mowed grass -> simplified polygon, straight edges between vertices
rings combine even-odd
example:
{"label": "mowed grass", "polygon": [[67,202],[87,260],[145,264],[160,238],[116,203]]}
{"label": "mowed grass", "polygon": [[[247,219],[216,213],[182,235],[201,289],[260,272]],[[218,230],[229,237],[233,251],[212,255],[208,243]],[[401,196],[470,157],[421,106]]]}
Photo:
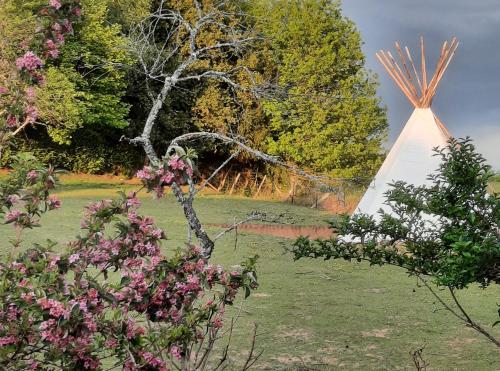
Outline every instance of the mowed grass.
{"label": "mowed grass", "polygon": [[[323,370],[350,369],[373,370],[412,370],[413,366],[409,352],[425,346],[424,357],[432,370],[500,370],[500,353],[494,345],[460,323],[440,306],[428,291],[399,269],[390,267],[370,267],[366,264],[337,261],[306,260],[294,262],[286,250],[292,241],[273,237],[239,232],[236,245],[234,234],[228,234],[218,242],[213,261],[228,266],[237,264],[246,256],[260,255],[258,268],[260,287],[247,299],[240,298],[227,315],[237,317],[230,355],[236,364],[246,359],[254,323],[258,324],[257,350],[264,349],[263,355],[255,368],[267,370]],[[62,209],[44,216],[44,228],[30,231],[25,236],[25,244],[49,238],[59,242],[61,250],[68,239],[77,234],[83,208],[87,203],[103,198],[110,198],[121,189],[129,190],[137,186],[126,184],[94,184],[90,187],[74,182],[57,191],[63,202]],[[325,224],[330,215],[317,210],[282,203],[216,196],[202,196],[195,202],[204,223],[232,223],[235,218],[242,218],[253,210],[279,214],[286,212],[288,221],[300,224]],[[151,199],[150,195],[141,194],[142,213],[155,217],[158,224],[166,230],[169,239],[164,245],[165,254],[184,243],[187,233],[181,209],[170,195],[160,201]],[[480,289],[473,287],[460,294],[466,308],[488,329],[498,317],[496,311],[500,296],[499,288]],[[7,249],[7,242],[13,235],[9,226],[1,226],[0,243]],[[500,337],[500,328],[491,331]],[[219,229],[209,228],[214,235]]]}

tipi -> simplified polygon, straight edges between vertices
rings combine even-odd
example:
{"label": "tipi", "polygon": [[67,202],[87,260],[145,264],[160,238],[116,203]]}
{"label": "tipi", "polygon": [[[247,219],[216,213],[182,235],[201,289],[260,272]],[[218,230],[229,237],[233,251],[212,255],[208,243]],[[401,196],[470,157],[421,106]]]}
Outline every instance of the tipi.
{"label": "tipi", "polygon": [[435,171],[439,165],[439,158],[433,155],[433,148],[446,146],[450,135],[446,128],[433,113],[430,107],[438,85],[456,50],[458,45],[456,38],[443,44],[434,75],[429,82],[427,78],[424,39],[420,38],[421,60],[420,75],[418,72],[408,47],[403,51],[397,42],[396,49],[400,59],[400,65],[389,52],[380,51],[376,55],[389,74],[415,108],[415,109],[354,212],[372,215],[376,220],[379,216],[378,212],[381,208],[388,213],[392,211],[386,203],[384,194],[389,188],[388,184],[400,180],[417,186],[427,184],[427,176]]}

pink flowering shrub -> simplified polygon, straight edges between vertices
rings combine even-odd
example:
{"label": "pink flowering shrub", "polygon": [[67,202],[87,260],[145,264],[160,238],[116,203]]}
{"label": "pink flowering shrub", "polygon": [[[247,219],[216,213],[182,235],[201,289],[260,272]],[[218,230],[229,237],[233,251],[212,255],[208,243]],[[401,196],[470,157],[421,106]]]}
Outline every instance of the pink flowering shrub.
{"label": "pink flowering shrub", "polygon": [[[128,195],[122,194],[117,200],[103,200],[86,206],[81,224],[81,235],[61,253],[52,253],[53,243],[38,244],[19,254],[14,254],[0,263],[0,350],[0,368],[36,370],[60,369],[71,370],[104,369],[119,367],[128,370],[174,370],[192,361],[196,370],[195,350],[215,340],[222,325],[225,305],[232,304],[241,287],[247,294],[256,286],[255,257],[229,271],[208,262],[195,245],[162,254],[161,245],[166,233],[156,226],[153,219],[138,214],[140,203],[133,192]],[[13,224],[19,230],[39,226],[41,214],[60,207],[60,201],[49,194],[56,181],[54,170],[44,170],[30,164],[29,159],[20,159],[17,168],[6,182],[0,185],[0,210],[4,215],[5,223]],[[173,171],[175,181],[179,180],[183,172],[188,173],[188,162],[175,155],[166,161],[165,170]],[[17,248],[21,247],[20,241],[12,243]],[[153,178],[160,180],[166,174],[158,175]]]}
{"label": "pink flowering shrub", "polygon": [[22,126],[35,123],[38,118],[38,112],[36,108],[36,98],[33,87],[44,85],[43,68],[46,62],[59,57],[60,49],[65,41],[65,37],[73,33],[73,23],[78,21],[81,14],[80,0],[49,0],[47,4],[38,11],[38,27],[31,41],[20,46],[21,55],[13,63],[17,72],[17,81],[10,81],[9,88],[0,86],[0,131],[6,131],[11,132]]}
{"label": "pink flowering shrub", "polygon": [[35,71],[43,66],[43,63],[41,59],[35,55],[32,51],[27,51],[23,56],[18,58],[16,61],[16,65],[19,70],[25,70],[29,72]]}
{"label": "pink flowering shrub", "polygon": [[193,164],[192,160],[195,154],[188,152],[187,154],[181,147],[175,147],[176,151],[172,155],[164,157],[160,165],[152,166],[146,166],[136,173],[136,177],[142,180],[149,191],[154,191],[159,199],[163,195],[165,187],[169,187],[174,183],[181,185],[188,183],[193,175]]}

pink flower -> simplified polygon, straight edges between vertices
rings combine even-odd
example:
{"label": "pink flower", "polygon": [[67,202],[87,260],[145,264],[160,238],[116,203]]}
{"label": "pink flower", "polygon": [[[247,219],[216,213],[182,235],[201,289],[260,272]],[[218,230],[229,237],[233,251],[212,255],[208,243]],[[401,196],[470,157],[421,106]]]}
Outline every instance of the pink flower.
{"label": "pink flower", "polygon": [[162,198],[164,194],[164,188],[162,186],[158,186],[154,188],[155,192],[157,198]]}
{"label": "pink flower", "polygon": [[54,255],[54,256],[50,258],[49,263],[49,268],[54,268],[60,260],[60,256],[58,255]]}
{"label": "pink flower", "polygon": [[57,31],[55,32],[60,32],[62,29],[61,25],[58,23],[54,23],[52,26],[52,30]]}
{"label": "pink flower", "polygon": [[17,195],[10,195],[7,197],[7,201],[12,205],[16,204],[19,200],[19,196]]}
{"label": "pink flower", "polygon": [[55,43],[52,39],[47,39],[45,43],[45,46],[49,49],[57,49],[57,45]]}
{"label": "pink flower", "polygon": [[172,169],[177,170],[175,169],[182,170],[186,167],[186,164],[182,161],[178,155],[175,155],[171,157],[171,158],[168,162],[168,164]]}
{"label": "pink flower", "polygon": [[46,52],[46,54],[47,57],[54,59],[58,58],[59,54],[60,56],[60,51],[57,49],[52,49]]}
{"label": "pink flower", "polygon": [[130,318],[128,318],[127,323],[127,337],[129,340],[134,338],[139,335],[144,334],[145,331],[144,328],[140,327],[136,327],[135,324],[134,320]]}
{"label": "pink flower", "polygon": [[144,167],[144,168],[140,170],[136,173],[136,177],[143,180],[150,180],[154,179],[154,175],[152,174],[151,169],[150,167]]}
{"label": "pink flower", "polygon": [[[11,264],[11,268],[14,269],[15,269],[24,274],[25,272],[26,274],[26,269],[25,265],[21,263],[14,262]],[[20,283],[21,287],[23,286]]]}
{"label": "pink flower", "polygon": [[44,330],[46,330],[52,327],[56,324],[56,321],[54,319],[50,319],[41,323],[39,329],[43,331]]}
{"label": "pink flower", "polygon": [[78,18],[81,14],[81,8],[77,7],[76,6],[73,10],[73,12]]}
{"label": "pink flower", "polygon": [[61,202],[55,195],[51,195],[48,197],[47,204],[50,210],[59,209],[61,206]]}
{"label": "pink flower", "polygon": [[32,359],[31,359],[27,361],[30,368],[30,370],[34,370],[38,369],[39,364],[38,363],[38,362]]}
{"label": "pink flower", "polygon": [[65,40],[64,36],[59,32],[56,32],[55,35],[54,34],[56,40],[59,45],[63,44]]}
{"label": "pink flower", "polygon": [[127,198],[126,206],[129,207],[136,207],[140,206],[140,201],[134,196],[129,196],[128,200]]}
{"label": "pink flower", "polygon": [[160,178],[161,182],[165,184],[170,184],[174,179],[175,175],[172,172],[168,172]]}
{"label": "pink flower", "polygon": [[[48,309],[51,316],[55,318],[59,318],[61,317],[68,318],[69,316],[69,311],[65,309],[64,304],[56,300],[52,299],[43,298],[38,300],[37,301],[37,302],[40,306],[42,309],[46,310]],[[46,324],[42,323],[41,326]],[[49,326],[48,322],[46,325]]]}
{"label": "pink flower", "polygon": [[67,19],[64,19],[62,25],[64,31],[68,33],[72,33],[73,31],[72,23]]}
{"label": "pink flower", "polygon": [[113,349],[117,347],[118,346],[118,342],[117,340],[113,338],[110,338],[105,341],[105,346],[108,348]]}
{"label": "pink flower", "polygon": [[38,174],[36,170],[31,170],[27,175],[27,179],[31,182],[35,182],[37,180],[38,176]]}
{"label": "pink flower", "polygon": [[182,357],[181,352],[179,348],[179,347],[175,346],[172,346],[170,352],[176,359],[180,360]]}
{"label": "pink flower", "polygon": [[11,336],[0,337],[0,347],[1,347],[12,344],[16,343],[16,339],[14,336],[10,335]]}
{"label": "pink flower", "polygon": [[0,94],[7,94],[9,91],[7,88],[0,86]]}
{"label": "pink flower", "polygon": [[62,5],[59,0],[49,0],[49,5],[57,10],[61,8]]}
{"label": "pink flower", "polygon": [[38,111],[36,107],[30,105],[26,107],[25,112],[27,122],[31,123],[35,123],[38,117]]}
{"label": "pink flower", "polygon": [[77,252],[76,254],[72,254],[69,258],[68,260],[69,264],[73,264],[74,263],[80,259],[80,256]]}
{"label": "pink flower", "polygon": [[18,125],[18,121],[16,117],[12,115],[9,114],[6,121],[7,127],[12,128],[17,127]]}
{"label": "pink flower", "polygon": [[154,367],[158,367],[159,366],[163,363],[160,359],[156,357],[150,352],[144,352],[141,354],[142,356],[150,366]]}
{"label": "pink flower", "polygon": [[36,94],[35,89],[31,86],[26,89],[26,98],[28,102],[33,103],[36,99]]}
{"label": "pink flower", "polygon": [[23,56],[16,59],[16,65],[19,70],[25,69],[28,71],[33,71],[43,66],[43,64],[40,58],[36,56],[33,52],[29,51],[23,55]]}
{"label": "pink flower", "polygon": [[223,327],[223,322],[221,317],[219,316],[215,316],[212,321],[212,324],[215,328],[219,329]]}
{"label": "pink flower", "polygon": [[10,223],[17,220],[22,214],[22,212],[18,210],[13,210],[7,213],[6,214],[4,218],[6,223]]}
{"label": "pink flower", "polygon": [[97,325],[95,321],[93,320],[91,316],[87,316],[84,321],[85,325],[90,332],[96,332],[97,330]]}
{"label": "pink flower", "polygon": [[28,292],[30,293],[22,293],[20,297],[23,300],[27,303],[31,303],[33,300],[35,296],[36,295],[32,292]]}

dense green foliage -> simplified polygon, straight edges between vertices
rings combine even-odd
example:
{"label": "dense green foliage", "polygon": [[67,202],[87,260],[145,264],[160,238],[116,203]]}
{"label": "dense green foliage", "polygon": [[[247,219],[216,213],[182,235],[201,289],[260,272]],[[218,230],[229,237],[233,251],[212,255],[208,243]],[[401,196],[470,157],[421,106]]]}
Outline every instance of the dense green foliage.
{"label": "dense green foliage", "polygon": [[40,132],[33,134],[36,139],[15,138],[9,147],[4,148],[3,155],[0,161],[0,168],[9,166],[13,156],[20,151],[32,153],[42,164],[46,166],[50,164],[56,168],[63,169],[78,173],[97,174],[104,173],[123,174],[128,176],[132,176],[136,169],[140,167],[143,163],[142,153],[139,148],[131,147],[123,143],[118,143],[111,147],[106,145],[106,143],[88,134],[79,135],[79,131],[77,131],[71,145],[54,143],[48,136]]}
{"label": "dense green foliage", "polygon": [[[243,136],[255,147],[281,156],[287,161],[320,172],[349,177],[372,175],[381,161],[381,143],[385,137],[387,126],[385,112],[376,96],[376,84],[373,76],[365,69],[360,36],[353,23],[342,16],[339,4],[323,0],[233,2],[225,4],[230,23],[243,25],[250,36],[264,36],[233,54],[213,53],[198,69],[210,67],[220,70],[241,69],[234,79],[244,90],[234,92],[224,82],[192,81],[184,84],[169,95],[160,113],[152,141],[160,151],[173,137],[194,130],[219,131]],[[82,150],[97,155],[89,169],[67,162],[67,169],[97,172],[109,171],[111,166],[102,164],[96,146],[107,149],[124,148],[118,141],[122,135],[133,137],[140,131],[151,106],[150,92],[157,91],[156,81],[146,81],[129,48],[129,39],[135,24],[156,9],[158,2],[151,0],[81,0],[82,14],[60,51],[60,55],[45,66],[46,83],[37,90],[37,111],[44,130],[27,131],[29,144],[22,147],[38,148],[38,152],[46,151],[47,137],[70,157]],[[5,0],[0,12],[1,35],[0,68],[0,86],[11,84],[9,69],[18,54],[18,45],[28,38],[37,27],[38,10],[46,1]],[[278,86],[276,98],[258,97],[245,90],[253,85],[271,84]],[[171,0],[164,2],[169,8],[180,11],[188,20],[194,8],[192,0]],[[196,41],[202,45],[220,37],[215,30],[208,28]],[[158,31],[159,41],[169,26],[167,21]],[[9,162],[8,151],[3,154],[2,163]],[[135,167],[135,159],[125,166]],[[246,74],[245,70],[252,71],[252,79]],[[210,6],[211,0],[205,0],[203,5]]]}
{"label": "dense green foliage", "polygon": [[[127,38],[121,33],[121,25],[110,23],[109,12],[110,1],[84,0],[82,4],[83,17],[79,23],[73,25],[72,35],[66,39],[56,60],[48,62],[45,84],[37,89],[37,101],[36,105],[39,115],[39,121],[46,125],[48,134],[55,143],[70,144],[74,131],[83,127],[95,130],[103,127],[122,128],[127,127],[128,105],[122,100],[127,88],[127,74],[123,67],[134,63],[126,49]],[[6,0],[6,4],[0,8],[0,21],[7,26],[0,32],[6,48],[1,56],[3,64],[8,65],[15,58],[20,43],[26,42],[37,28],[37,18],[40,7],[46,1],[36,1],[28,2],[16,0]],[[8,87],[9,82],[0,80],[0,85]]]}
{"label": "dense green foliage", "polygon": [[84,0],[82,4],[83,18],[80,26],[75,31],[75,37],[64,45],[58,67],[59,72],[69,77],[76,86],[75,90],[81,94],[81,99],[74,101],[80,104],[82,125],[87,126],[97,126],[123,128],[127,126],[128,106],[122,100],[127,86],[125,66],[131,64],[132,60],[126,49],[126,39],[121,33],[121,27],[117,24],[110,24],[108,18],[108,1],[96,0]]}
{"label": "dense green foliage", "polygon": [[365,69],[360,36],[353,23],[341,15],[340,3],[326,0],[307,0],[299,1],[277,0],[270,1],[262,0],[255,11],[259,20],[258,25],[268,38],[280,85],[286,89],[287,97],[283,100],[273,100],[265,103],[265,109],[270,117],[271,134],[267,139],[270,151],[302,166],[310,167],[316,171],[349,177],[369,175],[376,170],[381,160],[381,143],[385,138],[387,124],[385,113],[376,97],[376,85],[373,78]]}

